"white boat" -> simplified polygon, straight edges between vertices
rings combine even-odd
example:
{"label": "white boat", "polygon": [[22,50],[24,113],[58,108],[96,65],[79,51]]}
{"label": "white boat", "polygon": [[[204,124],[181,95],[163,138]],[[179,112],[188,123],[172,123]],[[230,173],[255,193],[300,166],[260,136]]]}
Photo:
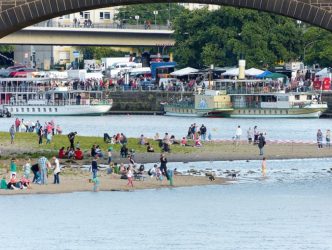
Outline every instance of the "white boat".
{"label": "white boat", "polygon": [[86,115],[101,115],[106,113],[112,108],[112,99],[106,97],[103,91],[96,90],[74,89],[71,82],[66,82],[65,86],[56,87],[52,87],[54,83],[53,80],[47,79],[31,79],[23,78],[21,79],[0,79],[0,103],[2,103],[3,108],[8,110],[13,115],[32,115],[63,116]]}
{"label": "white boat", "polygon": [[319,118],[328,107],[326,103],[322,103],[320,100],[321,93],[312,91],[298,92],[286,92],[272,86],[269,82],[262,80],[220,80],[216,90],[213,91],[209,90],[195,94],[194,101],[184,102],[183,101],[165,105],[164,107],[165,115],[178,116],[193,116],[216,117],[247,118]]}

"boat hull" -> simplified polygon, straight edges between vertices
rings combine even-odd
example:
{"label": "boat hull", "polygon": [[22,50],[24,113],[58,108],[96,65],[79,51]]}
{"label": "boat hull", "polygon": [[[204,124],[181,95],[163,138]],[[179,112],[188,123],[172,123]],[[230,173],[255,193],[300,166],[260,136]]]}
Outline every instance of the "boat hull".
{"label": "boat hull", "polygon": [[165,109],[165,115],[172,116],[195,117],[205,117],[236,118],[319,118],[322,114],[325,109],[321,108],[305,108],[283,109],[245,109],[223,110],[216,110],[204,113],[198,111],[192,108],[192,109],[176,107]]}
{"label": "boat hull", "polygon": [[112,105],[108,104],[103,104],[99,105],[65,105],[61,106],[45,105],[6,105],[3,106],[8,109],[11,114],[16,116],[18,115],[23,116],[21,115],[50,116],[72,116],[85,115],[89,115],[93,116],[102,115],[106,113],[111,109]]}

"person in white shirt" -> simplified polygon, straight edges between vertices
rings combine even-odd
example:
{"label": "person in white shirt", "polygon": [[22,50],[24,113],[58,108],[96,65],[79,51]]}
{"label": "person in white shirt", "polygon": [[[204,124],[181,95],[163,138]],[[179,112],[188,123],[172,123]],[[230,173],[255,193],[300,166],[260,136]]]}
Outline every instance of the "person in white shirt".
{"label": "person in white shirt", "polygon": [[54,184],[60,184],[59,176],[60,172],[60,164],[58,159],[54,156],[53,158],[54,164]]}
{"label": "person in white shirt", "polygon": [[236,130],[235,136],[236,142],[236,146],[238,146],[242,135],[242,130],[240,126],[241,125],[239,125]]}

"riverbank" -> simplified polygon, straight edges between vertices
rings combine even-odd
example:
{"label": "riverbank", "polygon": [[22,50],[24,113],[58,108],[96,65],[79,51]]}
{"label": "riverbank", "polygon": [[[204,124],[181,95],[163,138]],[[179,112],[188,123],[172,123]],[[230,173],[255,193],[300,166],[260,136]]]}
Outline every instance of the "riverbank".
{"label": "riverbank", "polygon": [[[166,178],[162,181],[159,181],[154,178],[147,177],[144,181],[134,181],[134,188],[127,186],[127,180],[120,179],[120,175],[113,174],[109,175],[102,173],[100,177],[100,184],[99,191],[130,191],[148,189],[173,188],[208,185],[218,185],[227,184],[228,180],[225,178],[216,178],[216,180],[212,182],[206,177],[192,176],[184,176],[178,175],[174,177],[174,186],[170,186]],[[93,184],[89,182],[91,174],[86,171],[85,172],[79,171],[69,173],[65,170],[60,176],[60,184],[53,184],[53,175],[49,175],[48,182],[50,184],[44,185],[32,184],[31,189],[15,190],[0,190],[0,195],[41,194],[54,194],[61,193],[82,192],[93,191]]]}

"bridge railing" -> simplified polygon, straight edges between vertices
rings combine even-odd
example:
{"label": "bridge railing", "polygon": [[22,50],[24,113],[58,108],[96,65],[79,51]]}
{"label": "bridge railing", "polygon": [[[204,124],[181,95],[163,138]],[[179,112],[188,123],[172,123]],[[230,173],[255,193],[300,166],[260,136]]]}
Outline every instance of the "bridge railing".
{"label": "bridge railing", "polygon": [[148,27],[147,25],[141,24],[136,25],[134,24],[122,24],[113,22],[111,23],[94,23],[90,24],[86,23],[75,24],[72,22],[60,22],[52,20],[47,20],[49,21],[44,21],[36,24],[30,27],[51,27],[64,28],[85,28],[90,29],[88,28],[113,29],[124,29],[145,30],[171,30],[171,27],[166,25],[151,25]]}

